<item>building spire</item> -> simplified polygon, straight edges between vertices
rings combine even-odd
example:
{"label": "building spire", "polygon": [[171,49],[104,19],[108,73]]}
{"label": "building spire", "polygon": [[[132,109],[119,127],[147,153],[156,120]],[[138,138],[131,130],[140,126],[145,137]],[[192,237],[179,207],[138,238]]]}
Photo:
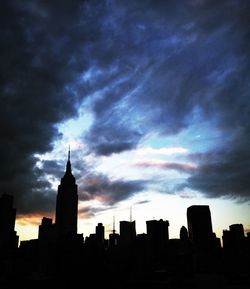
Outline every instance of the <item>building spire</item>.
{"label": "building spire", "polygon": [[69,144],[68,157],[68,161],[70,161],[70,146]]}
{"label": "building spire", "polygon": [[113,216],[113,231],[112,229],[114,235],[115,233],[115,216]]}
{"label": "building spire", "polygon": [[68,159],[66,167],[66,174],[72,174],[71,171],[70,155],[70,147],[69,145],[68,155]]}

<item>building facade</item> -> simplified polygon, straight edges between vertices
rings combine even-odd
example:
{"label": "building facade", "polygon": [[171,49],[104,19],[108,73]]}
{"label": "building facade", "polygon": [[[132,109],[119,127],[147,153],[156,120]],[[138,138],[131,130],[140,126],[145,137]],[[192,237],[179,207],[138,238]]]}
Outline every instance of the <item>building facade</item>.
{"label": "building facade", "polygon": [[60,185],[58,187],[58,191],[56,203],[56,221],[55,219],[57,234],[59,237],[71,235],[77,235],[77,226],[78,204],[78,194],[77,192],[78,188],[71,170],[70,150],[68,154],[68,159],[66,167],[66,171],[63,177],[62,177]]}

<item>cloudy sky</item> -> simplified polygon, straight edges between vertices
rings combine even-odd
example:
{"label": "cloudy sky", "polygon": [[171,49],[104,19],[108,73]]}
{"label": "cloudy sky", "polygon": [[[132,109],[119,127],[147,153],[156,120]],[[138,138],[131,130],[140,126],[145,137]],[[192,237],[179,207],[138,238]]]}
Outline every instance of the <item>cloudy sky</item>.
{"label": "cloudy sky", "polygon": [[78,231],[85,236],[95,231],[96,222],[103,222],[108,234],[115,214],[117,230],[120,220],[129,220],[130,208],[137,223],[137,233],[145,232],[145,221],[153,218],[170,220],[170,237],[178,237],[180,227],[186,224],[186,208],[193,204],[205,204],[210,206],[214,231],[219,235],[233,223],[243,223],[245,229],[250,230],[250,31],[249,21],[250,2],[241,0],[189,0],[185,1],[167,0],[92,0],[80,1],[5,0],[1,6],[1,20],[0,133],[1,137],[0,146],[0,192],[14,195],[17,218],[16,228],[21,239],[36,238],[38,225],[43,215],[54,217],[57,188],[65,169],[68,148],[70,144],[72,167],[79,187],[79,218]]}

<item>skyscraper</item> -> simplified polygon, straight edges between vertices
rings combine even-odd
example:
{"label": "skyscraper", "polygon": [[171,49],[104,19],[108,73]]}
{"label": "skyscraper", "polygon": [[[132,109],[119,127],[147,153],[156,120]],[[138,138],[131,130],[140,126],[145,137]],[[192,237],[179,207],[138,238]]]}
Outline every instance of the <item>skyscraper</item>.
{"label": "skyscraper", "polygon": [[162,258],[164,258],[164,256],[167,246],[169,239],[169,230],[168,232],[169,223],[166,219],[165,221],[161,219],[159,220],[150,220],[146,221],[147,232],[149,249],[150,255],[157,259]]}
{"label": "skyscraper", "polygon": [[193,268],[198,272],[206,273],[211,272],[217,272],[219,263],[218,254],[220,247],[220,243],[213,232],[212,227],[211,215],[210,210],[208,205],[194,205],[187,208],[187,213],[188,231],[189,239],[192,245],[193,255]]}
{"label": "skyscraper", "polygon": [[1,198],[0,199],[0,255],[7,254],[18,246],[18,236],[16,235],[16,231],[13,229],[15,228],[16,210],[13,206],[13,195],[3,194]]}
{"label": "skyscraper", "polygon": [[234,254],[243,249],[245,244],[245,240],[244,229],[242,224],[233,224],[229,226],[229,231],[227,230],[223,230],[223,237],[222,235],[223,245],[224,251],[229,252],[234,252]]}
{"label": "skyscraper", "polygon": [[134,242],[132,241],[135,241],[136,236],[135,221],[130,221],[132,222],[126,221],[120,221],[120,242],[121,246],[128,246]]}
{"label": "skyscraper", "polygon": [[164,244],[164,246],[169,239],[169,234],[168,230],[169,224],[168,220],[164,221],[161,219],[159,220],[150,220],[146,221],[147,230],[147,234],[150,239],[154,239],[157,244]]}
{"label": "skyscraper", "polygon": [[69,235],[77,235],[77,224],[78,204],[77,183],[76,185],[75,178],[71,172],[70,151],[69,149],[68,155],[68,159],[66,167],[66,171],[64,175],[61,179],[61,183],[58,187],[58,191],[56,203],[56,222],[57,236],[61,237]]}
{"label": "skyscraper", "polygon": [[104,238],[105,232],[104,227],[102,223],[98,223],[98,225],[96,227],[96,237],[97,241],[99,244],[103,244],[104,242]]}
{"label": "skyscraper", "polygon": [[210,210],[208,205],[192,205],[194,206],[190,206],[187,210],[187,216],[188,228],[189,238],[191,242],[196,244],[201,243],[203,243],[212,240],[213,236],[211,217]]}

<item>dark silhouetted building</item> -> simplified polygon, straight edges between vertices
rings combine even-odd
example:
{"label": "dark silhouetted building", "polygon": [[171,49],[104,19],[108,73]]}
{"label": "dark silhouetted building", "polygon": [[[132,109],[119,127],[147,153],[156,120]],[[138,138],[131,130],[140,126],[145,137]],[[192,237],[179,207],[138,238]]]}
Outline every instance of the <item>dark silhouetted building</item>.
{"label": "dark silhouetted building", "polygon": [[245,243],[244,229],[242,224],[233,224],[229,226],[229,230],[223,230],[223,234],[222,238],[223,242],[223,247],[225,251],[230,251],[235,252],[241,251]]}
{"label": "dark silhouetted building", "polygon": [[75,181],[75,177],[73,175],[71,171],[70,154],[70,150],[68,154],[68,159],[66,167],[66,171],[63,177],[62,177],[60,185],[58,187],[58,191],[56,203],[56,227],[58,236],[77,235],[77,224],[78,206],[78,202],[77,185]]}
{"label": "dark silhouetted building", "polygon": [[224,264],[226,271],[231,272],[242,272],[245,270],[243,269],[247,267],[247,255],[249,256],[247,248],[247,239],[244,234],[244,229],[242,224],[233,224],[229,226],[229,230],[223,230],[223,234],[222,238],[223,244],[223,250],[225,263]]}
{"label": "dark silhouetted building", "polygon": [[96,239],[99,244],[104,244],[104,238],[105,232],[104,227],[102,223],[98,223],[98,225],[96,227]]}
{"label": "dark silhouetted building", "polygon": [[111,248],[115,247],[119,244],[119,240],[120,238],[119,234],[115,233],[115,231],[114,231],[110,234],[109,235],[109,248]]}
{"label": "dark silhouetted building", "polygon": [[135,241],[136,235],[135,221],[120,221],[120,245],[124,247],[126,247],[130,245]]}
{"label": "dark silhouetted building", "polygon": [[78,203],[78,188],[74,177],[71,170],[70,153],[69,149],[68,155],[68,159],[66,167],[66,171],[63,177],[62,177],[60,185],[58,187],[58,191],[56,203],[56,216],[55,220],[56,234],[56,253],[55,262],[56,274],[62,278],[70,280],[75,278],[79,273],[80,268],[80,264],[82,259],[81,253],[83,244],[83,234],[77,234]]}
{"label": "dark silhouetted building", "polygon": [[38,236],[39,240],[55,240],[55,233],[56,235],[55,228],[55,224],[52,223],[52,219],[51,218],[43,217],[41,225],[39,225],[39,229]]}
{"label": "dark silhouetted building", "polygon": [[192,243],[195,244],[205,243],[213,238],[213,232],[212,227],[211,216],[209,206],[205,205],[192,205],[194,206],[190,206],[187,210],[187,216],[188,228],[189,238]]}
{"label": "dark silhouetted building", "polygon": [[18,237],[15,230],[13,229],[15,228],[16,210],[13,206],[13,196],[4,193],[0,199],[0,255],[2,256],[7,254],[18,247]]}
{"label": "dark silhouetted building", "polygon": [[32,239],[28,240],[24,240],[20,242],[19,251],[19,258],[22,260],[18,269],[19,275],[21,272],[22,277],[27,278],[28,276],[28,278],[32,275],[37,273],[38,269],[38,239]]}
{"label": "dark silhouetted building", "polygon": [[109,234],[109,238],[108,245],[109,249],[113,249],[114,248],[118,245],[119,245],[119,243],[120,235],[116,233],[115,226],[115,218],[113,215],[113,228],[112,233]]}
{"label": "dark silhouetted building", "polygon": [[146,221],[147,231],[148,238],[154,240],[155,243],[160,246],[163,244],[165,245],[168,240],[169,240],[169,234],[168,230],[169,224],[168,220],[164,221],[161,219],[159,220],[152,220]]}
{"label": "dark silhouetted building", "polygon": [[184,226],[182,226],[180,230],[180,239],[183,240],[188,240],[188,232],[186,227]]}
{"label": "dark silhouetted building", "polygon": [[39,273],[43,276],[49,276],[54,273],[55,262],[56,240],[56,229],[55,224],[52,223],[52,219],[44,217],[43,217],[41,225],[39,225],[38,242],[38,269]]}
{"label": "dark silhouetted building", "polygon": [[244,232],[244,228],[242,224],[233,224],[229,226],[230,232],[232,232],[232,233],[235,237],[235,238],[240,240],[240,241],[245,238]]}
{"label": "dark silhouetted building", "polygon": [[187,215],[188,229],[189,239],[192,246],[193,252],[193,263],[195,271],[204,272],[218,272],[220,265],[220,241],[213,232],[212,227],[211,215],[210,210],[208,205],[193,205],[187,209]]}
{"label": "dark silhouetted building", "polygon": [[148,242],[148,250],[150,258],[157,260],[160,258],[164,258],[164,257],[169,239],[169,234],[168,230],[169,224],[168,220],[164,221],[161,219],[159,220],[150,220],[146,221],[147,230]]}

